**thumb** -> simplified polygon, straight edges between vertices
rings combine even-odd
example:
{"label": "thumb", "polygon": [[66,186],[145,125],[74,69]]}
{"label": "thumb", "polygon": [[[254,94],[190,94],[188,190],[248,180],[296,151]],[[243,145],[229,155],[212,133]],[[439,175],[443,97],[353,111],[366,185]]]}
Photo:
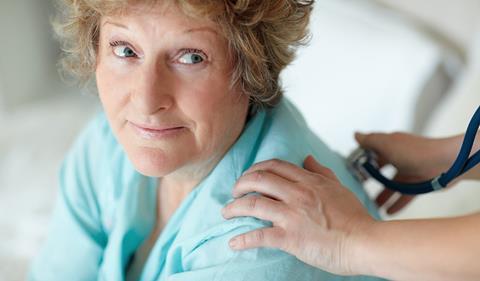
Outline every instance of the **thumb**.
{"label": "thumb", "polygon": [[382,133],[372,133],[366,134],[358,132],[356,132],[354,136],[358,144],[362,147],[367,149],[371,149],[375,151],[383,150],[381,149],[384,148],[388,141],[388,134]]}
{"label": "thumb", "polygon": [[358,132],[355,132],[354,137],[357,142],[360,146],[365,147],[367,142],[367,134],[362,133]]}
{"label": "thumb", "polygon": [[366,136],[366,134],[358,132],[355,132],[354,136],[357,142],[360,144],[363,142]]}
{"label": "thumb", "polygon": [[385,152],[388,148],[388,143],[389,141],[388,134],[382,133],[373,133],[367,134],[356,132],[354,136],[359,146],[365,149],[371,150],[377,153],[379,157],[378,162],[379,166],[382,167],[387,163],[384,156]]}
{"label": "thumb", "polygon": [[317,162],[313,156],[310,155],[305,158],[304,163],[304,168],[309,171],[315,173],[320,174],[324,176],[333,180],[336,180],[336,177],[334,173],[328,168],[322,165],[318,162]]}

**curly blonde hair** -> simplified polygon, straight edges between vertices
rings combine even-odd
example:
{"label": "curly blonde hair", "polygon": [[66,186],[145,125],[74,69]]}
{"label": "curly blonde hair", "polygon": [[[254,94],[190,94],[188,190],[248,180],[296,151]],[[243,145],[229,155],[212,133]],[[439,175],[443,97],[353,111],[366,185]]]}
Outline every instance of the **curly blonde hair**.
{"label": "curly blonde hair", "polygon": [[[279,78],[281,72],[294,58],[296,47],[306,44],[309,37],[308,24],[314,0],[167,0],[177,5],[189,16],[198,16],[209,19],[218,24],[228,42],[230,54],[233,60],[232,85],[240,85],[243,92],[247,94],[254,105],[271,107],[277,104],[283,93]],[[89,81],[95,72],[96,56],[99,37],[100,20],[101,16],[110,15],[124,11],[128,5],[138,3],[150,5],[156,5],[160,0],[60,0],[59,15],[54,22],[54,28],[61,42],[64,54],[60,62],[61,68],[82,83]]]}

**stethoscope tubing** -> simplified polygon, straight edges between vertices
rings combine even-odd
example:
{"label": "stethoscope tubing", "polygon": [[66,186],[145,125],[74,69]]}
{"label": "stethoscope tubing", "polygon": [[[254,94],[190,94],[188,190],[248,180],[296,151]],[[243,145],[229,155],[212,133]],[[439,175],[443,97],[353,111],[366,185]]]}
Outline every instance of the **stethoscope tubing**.
{"label": "stethoscope tubing", "polygon": [[[480,126],[480,106],[479,106],[473,116],[467,128],[462,145],[456,159],[448,170],[437,177],[422,182],[412,183],[399,182],[391,180],[382,175],[378,168],[373,163],[373,159],[370,158],[361,165],[370,175],[372,177],[381,183],[387,188],[402,193],[402,194],[413,195],[424,194],[442,189],[448,186],[448,184],[480,163],[480,150],[475,152],[472,156],[470,156],[477,133]],[[370,152],[365,155],[372,154]]]}

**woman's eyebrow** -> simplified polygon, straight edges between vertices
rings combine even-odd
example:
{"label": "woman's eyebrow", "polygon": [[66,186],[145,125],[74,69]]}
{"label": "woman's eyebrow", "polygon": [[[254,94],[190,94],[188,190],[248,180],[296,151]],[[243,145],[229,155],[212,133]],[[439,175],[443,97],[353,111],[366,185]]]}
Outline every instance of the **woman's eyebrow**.
{"label": "woman's eyebrow", "polygon": [[105,21],[103,25],[103,26],[107,24],[109,24],[122,28],[129,30],[128,26],[124,25],[123,24],[109,21]]}
{"label": "woman's eyebrow", "polygon": [[[219,34],[216,30],[212,28],[207,26],[202,26],[204,27],[197,27],[188,29],[181,33],[179,34],[191,34],[197,32],[206,32],[210,33],[216,37],[220,36],[219,35]],[[114,26],[128,30],[130,30],[128,26],[121,23],[110,21],[108,20],[103,23],[103,26],[107,24],[110,24]]]}
{"label": "woman's eyebrow", "polygon": [[185,31],[184,33],[190,33],[202,31],[210,32],[214,34],[214,35],[218,35],[217,31],[216,31],[213,29],[209,27],[201,27],[197,28],[192,28]]}
{"label": "woman's eyebrow", "polygon": [[[188,29],[183,32],[186,33],[190,33],[203,31],[206,32],[210,32],[214,34],[214,35],[218,35],[218,32],[211,28],[206,26],[207,27],[201,27]],[[127,26],[123,24],[110,21],[106,20],[103,25],[109,24],[122,28],[129,30],[128,26]]]}

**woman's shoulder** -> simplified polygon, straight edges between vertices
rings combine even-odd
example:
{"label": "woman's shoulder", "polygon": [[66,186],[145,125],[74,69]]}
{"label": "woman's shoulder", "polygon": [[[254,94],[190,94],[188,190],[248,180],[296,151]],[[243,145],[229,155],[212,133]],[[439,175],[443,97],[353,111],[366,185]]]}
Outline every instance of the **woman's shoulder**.
{"label": "woman's shoulder", "polygon": [[369,210],[371,214],[377,217],[378,215],[376,208],[361,185],[352,175],[349,171],[347,166],[345,157],[335,151],[322,141],[320,136],[317,136],[309,127],[301,112],[288,99],[284,98],[277,107],[271,110],[267,115],[267,119],[270,119],[268,129],[268,133],[264,134],[265,147],[274,145],[275,149],[267,149],[264,151],[273,151],[268,157],[268,159],[277,158],[291,162],[301,167],[304,159],[309,155],[312,155],[323,165],[331,169],[337,176],[342,183],[350,189]]}
{"label": "woman's shoulder", "polygon": [[304,158],[310,154],[321,159],[322,164],[329,166],[334,163],[338,162],[341,158],[335,151],[331,149],[310,129],[308,124],[302,114],[290,100],[284,97],[276,107],[266,110],[263,130],[258,141],[260,144],[257,154],[261,156],[259,160],[277,158],[291,162],[298,165],[302,165]]}
{"label": "woman's shoulder", "polygon": [[[257,229],[271,226],[270,222],[263,221],[249,217],[240,217],[228,221],[224,221],[217,226],[212,228],[206,233],[199,233],[182,242],[181,245],[174,245],[174,253],[183,253],[181,258],[183,271],[174,273],[171,280],[263,280],[268,281],[272,280],[279,281],[302,280],[350,280],[342,276],[336,276],[304,263],[299,260],[294,256],[280,250],[272,248],[257,248],[241,251],[234,251],[228,245],[229,240],[238,235]],[[378,280],[376,279],[363,279],[358,277],[351,280]]]}

